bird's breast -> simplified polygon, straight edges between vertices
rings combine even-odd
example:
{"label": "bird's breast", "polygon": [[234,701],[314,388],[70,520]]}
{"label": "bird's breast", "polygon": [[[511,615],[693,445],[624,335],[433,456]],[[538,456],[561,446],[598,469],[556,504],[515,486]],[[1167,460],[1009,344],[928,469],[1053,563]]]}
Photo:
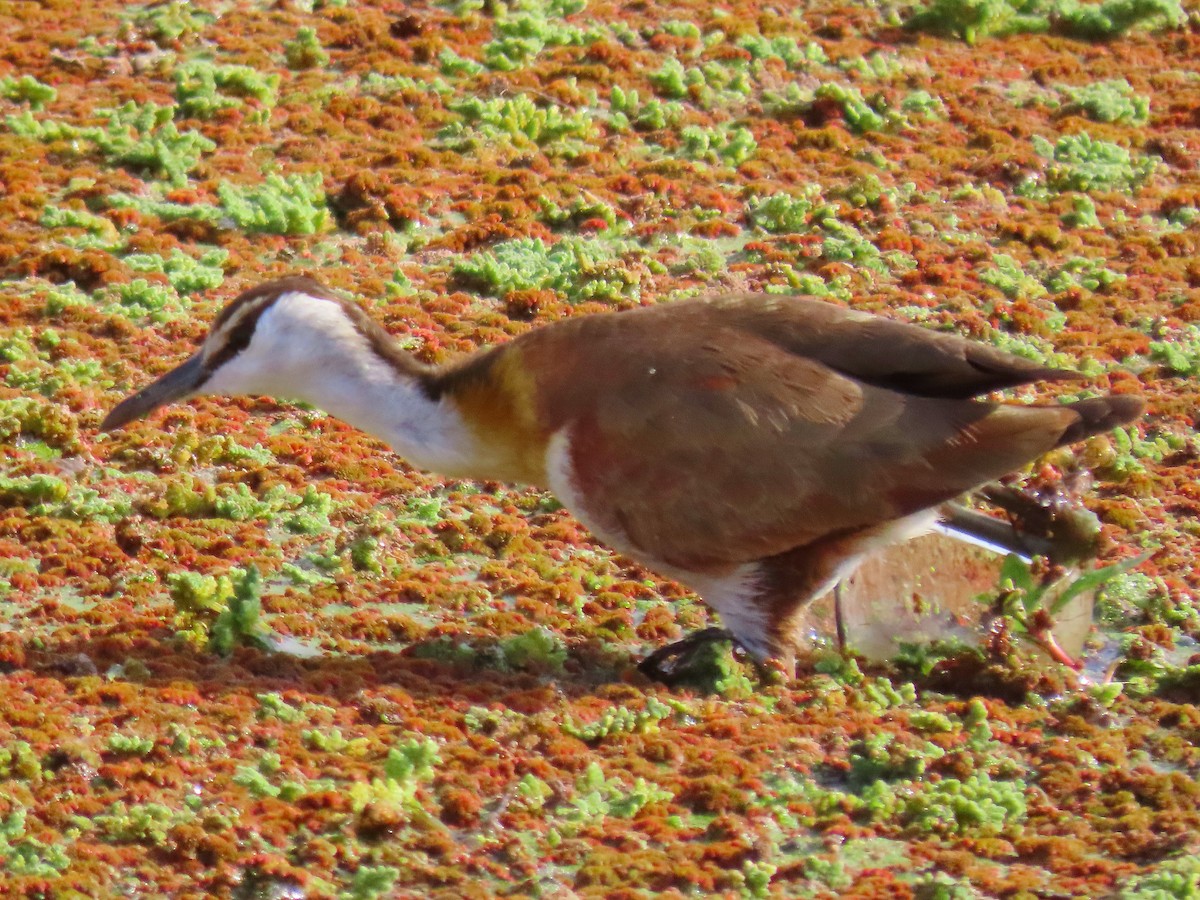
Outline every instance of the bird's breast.
{"label": "bird's breast", "polygon": [[518,483],[541,487],[547,487],[547,454],[550,429],[540,418],[536,393],[536,380],[524,365],[524,360],[519,352],[507,348],[491,364],[471,375],[465,375],[452,385],[449,398],[474,438],[474,449],[471,455],[472,470],[469,477]]}

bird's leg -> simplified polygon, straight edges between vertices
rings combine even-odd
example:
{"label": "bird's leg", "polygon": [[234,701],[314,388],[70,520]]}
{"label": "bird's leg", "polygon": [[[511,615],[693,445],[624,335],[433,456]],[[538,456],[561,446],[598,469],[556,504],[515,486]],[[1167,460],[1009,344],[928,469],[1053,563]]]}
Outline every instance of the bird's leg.
{"label": "bird's leg", "polygon": [[805,644],[798,637],[805,625],[805,614],[812,602],[832,589],[838,650],[845,652],[848,637],[843,600],[842,581],[851,574],[862,556],[862,544],[872,536],[873,529],[862,530],[829,537],[771,558],[764,563],[765,591],[759,601],[767,611],[765,630],[771,659],[783,660],[793,667],[796,652]]}
{"label": "bird's leg", "polygon": [[839,652],[845,652],[847,644],[846,626],[844,616],[842,600],[843,596],[843,581],[839,580],[833,589],[833,599],[837,647]]}
{"label": "bird's leg", "polygon": [[[803,624],[803,614],[812,601],[832,588],[851,572],[861,555],[863,542],[873,536],[874,530],[869,528],[831,536],[763,560],[756,570],[753,593],[735,593],[720,600],[710,594],[705,599],[732,628],[706,628],[653,652],[638,666],[645,675],[670,684],[683,680],[696,671],[699,653],[715,640],[728,640],[747,652],[764,682],[794,679],[796,654],[800,646],[796,636]],[[844,628],[838,608],[839,646],[845,647]]]}
{"label": "bird's leg", "polygon": [[840,652],[846,652],[849,634],[843,584],[870,554],[890,545],[902,542],[930,531],[939,519],[939,508],[926,508],[906,516],[871,526],[834,533],[811,543],[769,558],[760,563],[764,589],[758,601],[768,612],[765,630],[774,656],[778,656],[780,648],[798,649],[804,645],[799,636],[804,624],[804,612],[812,602],[832,590],[834,607],[837,646]]}

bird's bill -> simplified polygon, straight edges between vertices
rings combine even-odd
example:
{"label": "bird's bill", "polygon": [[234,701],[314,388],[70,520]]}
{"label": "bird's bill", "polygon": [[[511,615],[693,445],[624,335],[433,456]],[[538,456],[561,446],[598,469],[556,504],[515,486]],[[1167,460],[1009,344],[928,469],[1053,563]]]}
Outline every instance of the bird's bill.
{"label": "bird's bill", "polygon": [[197,353],[187,360],[141,390],[125,399],[110,411],[101,424],[100,429],[104,431],[116,430],[131,422],[144,417],[158,408],[191,395],[202,384],[206,377],[201,354]]}

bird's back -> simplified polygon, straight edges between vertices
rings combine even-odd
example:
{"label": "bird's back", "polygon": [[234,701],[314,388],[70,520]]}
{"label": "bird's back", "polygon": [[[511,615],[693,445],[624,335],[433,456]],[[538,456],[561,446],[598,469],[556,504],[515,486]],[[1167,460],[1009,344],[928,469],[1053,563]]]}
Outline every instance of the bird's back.
{"label": "bird's back", "polygon": [[1081,419],[1070,407],[1005,405],[968,398],[1001,387],[1044,378],[1073,377],[968,340],[811,300],[761,295],[739,295],[709,300],[689,300],[610,315],[581,317],[529,332],[474,365],[510,373],[505,380],[519,387],[526,422],[540,430],[543,442],[558,434],[569,442],[568,485],[548,485],[582,498],[601,534],[619,530],[640,554],[681,568],[720,567],[781,552],[833,533],[906,516],[1012,471],[1055,446]]}

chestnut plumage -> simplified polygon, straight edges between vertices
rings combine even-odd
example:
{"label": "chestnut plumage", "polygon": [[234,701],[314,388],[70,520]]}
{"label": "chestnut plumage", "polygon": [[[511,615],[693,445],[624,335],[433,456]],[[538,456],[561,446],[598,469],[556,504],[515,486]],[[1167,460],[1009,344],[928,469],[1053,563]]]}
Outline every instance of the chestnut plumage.
{"label": "chestnut plumage", "polygon": [[602,541],[642,564],[695,590],[718,613],[733,639],[757,659],[793,662],[800,613],[873,549],[918,533],[932,525],[941,504],[1025,465],[1045,452],[1132,421],[1142,412],[1140,398],[1114,394],[1065,404],[1026,405],[986,399],[992,391],[1033,382],[1078,379],[1077,373],[1045,367],[977,342],[812,299],[750,293],[699,298],[552,323],[443,367],[424,366],[406,354],[362,309],[303,276],[255,286],[222,310],[201,349],[176,369],[113,408],[101,428],[116,429],[162,405],[202,394],[262,394],[309,402],[383,439],[415,465],[447,475],[525,483],[549,489]]}

